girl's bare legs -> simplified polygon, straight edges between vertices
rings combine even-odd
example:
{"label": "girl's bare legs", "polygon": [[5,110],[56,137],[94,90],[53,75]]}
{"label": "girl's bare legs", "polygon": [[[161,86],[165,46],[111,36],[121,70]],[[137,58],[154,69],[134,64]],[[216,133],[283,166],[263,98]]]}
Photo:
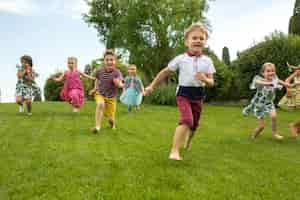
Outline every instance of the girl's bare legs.
{"label": "girl's bare legs", "polygon": [[278,139],[279,140],[283,139],[283,136],[279,135],[277,132],[277,116],[276,111],[273,111],[269,113],[269,115],[271,120],[272,134],[274,139]]}
{"label": "girl's bare legs", "polygon": [[257,120],[257,127],[256,127],[251,135],[251,139],[255,139],[256,137],[260,135],[264,128],[264,120],[265,119],[261,118]]}
{"label": "girl's bare legs", "polygon": [[23,97],[21,96],[17,96],[16,99],[16,103],[19,104],[20,108],[19,106],[19,112],[24,112],[23,103]]}
{"label": "girl's bare legs", "polygon": [[28,115],[29,115],[33,114],[31,113],[32,109],[32,100],[30,99],[26,99],[25,101],[26,103]]}
{"label": "girl's bare legs", "polygon": [[182,158],[180,156],[179,150],[185,139],[187,134],[189,131],[189,127],[186,125],[178,125],[176,129],[173,138],[173,142],[171,150],[169,157],[169,159],[176,160],[182,160]]}

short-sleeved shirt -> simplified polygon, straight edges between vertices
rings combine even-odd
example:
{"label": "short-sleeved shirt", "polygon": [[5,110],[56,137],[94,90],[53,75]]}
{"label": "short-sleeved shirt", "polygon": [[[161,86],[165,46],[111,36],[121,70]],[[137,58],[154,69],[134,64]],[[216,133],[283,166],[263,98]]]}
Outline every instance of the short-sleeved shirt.
{"label": "short-sleeved shirt", "polygon": [[179,86],[192,87],[203,87],[204,83],[196,79],[195,76],[197,72],[201,72],[209,74],[212,74],[216,72],[215,68],[212,61],[209,57],[205,55],[197,56],[191,56],[186,53],[179,55],[169,62],[168,67],[171,71],[175,71],[179,70],[179,75],[178,84]]}
{"label": "short-sleeved shirt", "polygon": [[102,95],[106,97],[112,98],[117,96],[118,87],[114,84],[113,80],[119,78],[117,79],[122,79],[122,75],[120,71],[118,69],[114,69],[110,72],[107,72],[104,67],[96,71],[96,78],[97,78],[99,82],[97,86],[97,91]]}

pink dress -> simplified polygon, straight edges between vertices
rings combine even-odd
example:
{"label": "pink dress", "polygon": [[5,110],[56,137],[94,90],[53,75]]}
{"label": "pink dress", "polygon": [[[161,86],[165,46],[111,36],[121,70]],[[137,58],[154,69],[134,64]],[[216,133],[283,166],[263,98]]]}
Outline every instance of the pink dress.
{"label": "pink dress", "polygon": [[76,71],[69,71],[69,70],[64,73],[65,80],[63,88],[60,93],[60,95],[61,99],[70,103],[73,107],[80,108],[84,103],[84,93],[82,81],[80,79],[80,75],[79,71],[75,70]]}

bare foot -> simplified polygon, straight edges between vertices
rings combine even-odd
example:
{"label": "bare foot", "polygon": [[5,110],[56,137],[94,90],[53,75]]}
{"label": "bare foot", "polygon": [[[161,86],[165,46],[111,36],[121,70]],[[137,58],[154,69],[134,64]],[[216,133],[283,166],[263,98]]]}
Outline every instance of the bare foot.
{"label": "bare foot", "polygon": [[295,124],[291,123],[290,122],[289,127],[293,138],[297,138],[298,134],[298,129],[293,125]]}
{"label": "bare foot", "polygon": [[91,131],[93,134],[97,134],[100,130],[100,128],[97,128],[95,127],[91,129]]}
{"label": "bare foot", "polygon": [[252,133],[250,136],[251,141],[252,140],[254,140],[262,133]]}
{"label": "bare foot", "polygon": [[79,112],[79,109],[74,107],[73,110],[74,114],[75,113]]}
{"label": "bare foot", "polygon": [[172,153],[169,155],[169,159],[179,161],[183,160],[182,159],[179,154],[173,153]]}

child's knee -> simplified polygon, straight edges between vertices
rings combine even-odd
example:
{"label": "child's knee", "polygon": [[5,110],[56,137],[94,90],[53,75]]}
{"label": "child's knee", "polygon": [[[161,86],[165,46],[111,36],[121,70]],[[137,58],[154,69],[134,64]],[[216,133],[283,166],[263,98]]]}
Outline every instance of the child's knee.
{"label": "child's knee", "polygon": [[179,124],[184,125],[182,124],[186,125],[191,128],[194,128],[195,124],[194,126],[194,122],[193,118],[182,118],[179,123]]}
{"label": "child's knee", "polygon": [[97,102],[96,106],[98,110],[99,109],[103,109],[105,105],[104,106],[104,102]]}

